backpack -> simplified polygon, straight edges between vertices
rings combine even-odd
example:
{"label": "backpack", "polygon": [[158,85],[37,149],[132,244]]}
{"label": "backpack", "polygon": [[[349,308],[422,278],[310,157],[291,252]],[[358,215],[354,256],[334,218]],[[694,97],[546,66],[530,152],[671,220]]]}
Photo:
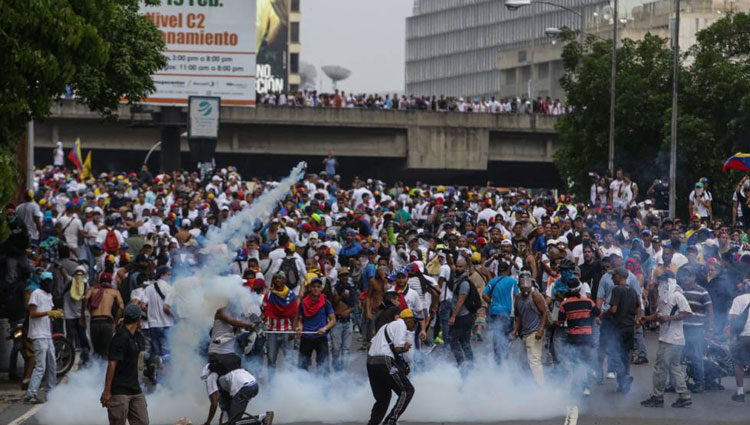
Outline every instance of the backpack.
{"label": "backpack", "polygon": [[107,253],[116,253],[119,251],[120,245],[116,234],[114,229],[108,229],[103,243],[103,250]]}
{"label": "backpack", "polygon": [[[467,295],[464,303],[464,307],[468,310],[470,314],[475,314],[481,307],[481,300],[478,291],[476,287],[472,282],[467,279],[465,279],[469,284],[469,291]],[[457,291],[460,285],[462,282],[457,285],[456,289]]]}
{"label": "backpack", "polygon": [[285,275],[286,279],[286,284],[290,289],[294,289],[298,286],[300,282],[300,278],[298,270],[296,264],[296,258],[292,257],[293,258],[284,258],[282,262],[280,267],[280,271]]}
{"label": "backpack", "polygon": [[731,321],[730,326],[730,330],[733,335],[740,335],[744,329],[747,322],[750,310],[750,301],[742,312],[735,318]]}
{"label": "backpack", "polygon": [[143,281],[142,273],[138,271],[133,271],[128,274],[127,280],[120,286],[120,290],[121,296],[123,300],[126,305],[130,303],[131,299],[132,291],[136,289]]}

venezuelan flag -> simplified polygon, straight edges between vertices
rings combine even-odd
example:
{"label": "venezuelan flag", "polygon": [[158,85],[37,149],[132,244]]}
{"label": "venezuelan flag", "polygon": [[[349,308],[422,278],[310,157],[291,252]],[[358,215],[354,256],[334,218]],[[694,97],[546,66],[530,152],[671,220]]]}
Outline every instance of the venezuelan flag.
{"label": "venezuelan flag", "polygon": [[75,142],[74,147],[69,151],[68,158],[75,166],[79,171],[82,169],[82,162],[83,164],[80,145],[80,138],[77,138]]}
{"label": "venezuelan flag", "polygon": [[729,158],[724,162],[723,168],[723,172],[725,172],[729,169],[733,169],[743,171],[750,172],[750,154],[742,153],[737,153]]}

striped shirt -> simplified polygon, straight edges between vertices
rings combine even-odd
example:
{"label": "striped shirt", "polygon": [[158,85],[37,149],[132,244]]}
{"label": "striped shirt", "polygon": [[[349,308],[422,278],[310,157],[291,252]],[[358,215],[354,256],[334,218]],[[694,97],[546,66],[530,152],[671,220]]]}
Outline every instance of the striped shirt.
{"label": "striped shirt", "polygon": [[693,314],[683,320],[683,326],[701,326],[706,324],[706,311],[709,305],[712,305],[711,297],[706,289],[698,285],[694,285],[688,288],[683,288],[683,294],[687,300]]}
{"label": "striped shirt", "polygon": [[599,310],[591,299],[582,297],[576,295],[565,299],[561,304],[558,319],[567,323],[566,331],[572,342],[589,342],[592,334],[592,326],[594,318],[599,315]]}

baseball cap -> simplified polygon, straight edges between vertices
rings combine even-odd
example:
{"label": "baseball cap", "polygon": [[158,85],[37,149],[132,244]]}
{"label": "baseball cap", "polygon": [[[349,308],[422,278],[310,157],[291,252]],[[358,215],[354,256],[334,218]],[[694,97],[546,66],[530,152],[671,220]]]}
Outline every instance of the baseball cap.
{"label": "baseball cap", "polygon": [[500,245],[503,246],[512,246],[512,243],[510,239],[505,239],[501,241]]}
{"label": "baseball cap", "polygon": [[408,308],[407,309],[403,309],[400,313],[399,317],[403,319],[410,318],[414,318],[414,314],[412,310]]}
{"label": "baseball cap", "polygon": [[125,322],[131,323],[140,319],[146,319],[147,317],[146,313],[142,310],[140,306],[136,304],[129,304],[124,310],[124,314],[123,312]]}

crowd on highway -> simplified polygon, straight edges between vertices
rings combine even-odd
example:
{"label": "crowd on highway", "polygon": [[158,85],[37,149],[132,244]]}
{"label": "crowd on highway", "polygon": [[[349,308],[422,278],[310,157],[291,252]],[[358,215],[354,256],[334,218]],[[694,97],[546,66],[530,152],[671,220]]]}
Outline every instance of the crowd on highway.
{"label": "crowd on highway", "polygon": [[[750,180],[744,179],[737,185],[732,225],[713,216],[708,179],[700,179],[689,196],[690,217],[668,217],[662,210],[669,183],[661,180],[642,191],[620,170],[612,177],[592,175],[591,198],[583,200],[550,192],[492,187],[462,187],[359,179],[343,183],[336,173],[340,164],[330,152],[319,173],[309,173],[291,189],[267,222],[256,225],[225,272],[240,276],[245,287],[263,297],[259,321],[218,309],[205,352],[208,363],[204,372],[211,408],[206,423],[211,423],[219,405],[235,421],[258,391],[258,376],[272,383],[278,359],[321,374],[349,369],[353,346],[367,352],[367,372],[376,401],[368,424],[395,424],[416,390],[409,380],[410,369],[425,369],[429,353],[438,346],[463,372],[481,366],[473,351],[487,345],[498,365],[511,362],[542,388],[551,373],[569,374],[572,391],[586,396],[607,378],[616,379],[618,391],[626,394],[632,385],[631,365],[653,366],[653,391],[643,406],[663,407],[666,393],[676,392],[672,407],[689,407],[692,394],[722,389],[721,378],[737,375],[732,401],[744,402],[743,376],[750,359],[750,245],[747,230],[750,220]],[[55,152],[55,165],[36,170],[34,186],[22,203],[3,206],[10,237],[2,245],[1,312],[13,323],[23,323],[26,337],[13,348],[11,375],[23,382],[28,402],[43,402],[40,385],[55,386],[55,357],[50,334],[60,326],[75,345],[83,368],[93,355],[109,360],[102,402],[109,410],[110,423],[148,424],[143,384],[157,381],[169,356],[170,327],[181,320],[172,282],[182,267],[200,265],[208,254],[202,249],[208,233],[223,226],[277,183],[241,175],[230,166],[203,177],[192,171],[152,174],[145,165],[138,172],[104,172],[84,180],[78,171],[65,168],[61,152]],[[644,332],[658,332],[658,352],[648,354]],[[240,368],[240,356],[256,360],[259,367],[250,371]],[[137,369],[139,351],[145,351],[146,368],[141,372]],[[513,343],[525,353],[521,359],[508,354]],[[27,367],[15,374],[19,352]],[[392,391],[399,399],[386,417]],[[273,415],[255,417],[268,425]]]}
{"label": "crowd on highway", "polygon": [[350,108],[363,108],[387,110],[426,110],[444,112],[468,112],[502,114],[529,114],[560,115],[566,113],[567,107],[558,99],[539,96],[535,99],[530,99],[526,97],[474,96],[459,97],[445,96],[423,96],[391,94],[357,94],[336,90],[332,93],[319,93],[314,90],[303,90],[295,92],[274,92],[257,94],[257,104],[291,107]]}

